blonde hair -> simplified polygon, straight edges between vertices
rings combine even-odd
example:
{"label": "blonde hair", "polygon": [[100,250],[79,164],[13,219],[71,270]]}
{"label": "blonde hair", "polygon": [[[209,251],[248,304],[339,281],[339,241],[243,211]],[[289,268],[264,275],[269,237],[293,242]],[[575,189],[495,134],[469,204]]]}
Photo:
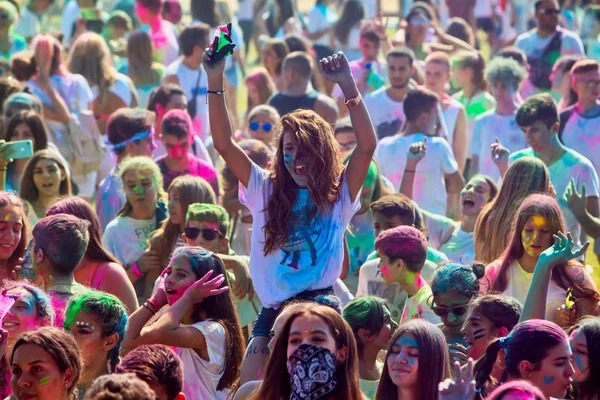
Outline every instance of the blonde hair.
{"label": "blonde hair", "polygon": [[[162,174],[158,166],[150,157],[144,156],[139,156],[137,157],[129,158],[123,161],[120,165],[120,177],[122,180],[126,173],[133,169],[143,173],[147,173],[150,177],[157,193],[157,200],[167,201],[167,196],[163,188],[163,183]],[[132,206],[127,199],[126,202],[116,216],[127,216],[132,210]]]}
{"label": "blonde hair", "polygon": [[110,51],[107,44],[101,36],[92,32],[86,32],[77,38],[73,44],[70,50],[67,63],[69,72],[82,75],[87,80],[91,87],[98,86],[99,99],[100,105],[103,105],[107,99],[110,89],[116,81],[116,76],[117,72],[112,63]]}

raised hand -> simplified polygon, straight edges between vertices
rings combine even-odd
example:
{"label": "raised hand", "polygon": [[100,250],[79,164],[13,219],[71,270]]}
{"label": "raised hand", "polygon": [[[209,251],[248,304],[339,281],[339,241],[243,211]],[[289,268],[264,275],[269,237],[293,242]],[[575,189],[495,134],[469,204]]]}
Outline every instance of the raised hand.
{"label": "raised hand", "polygon": [[319,60],[319,70],[328,80],[338,84],[342,87],[349,84],[354,83],[354,79],[352,75],[348,61],[342,52],[338,52],[338,53],[323,59]]}
{"label": "raised hand", "polygon": [[566,203],[568,207],[574,215],[578,216],[584,214],[587,209],[587,204],[586,187],[583,183],[581,187],[581,192],[578,191],[576,183],[574,178],[572,178],[563,196],[563,199]]}
{"label": "raised hand", "polygon": [[379,38],[380,39],[386,41],[388,40],[387,35],[387,29],[389,21],[389,17],[388,17],[384,19],[382,15],[380,13],[377,17],[373,17],[371,21],[372,21],[375,33],[376,33]]}
{"label": "raised hand", "polygon": [[568,232],[566,236],[561,232],[556,233],[558,234],[553,235],[554,239],[554,244],[543,252],[541,253],[539,262],[542,262],[549,267],[552,268],[557,265],[565,263],[572,259],[582,256],[586,251],[589,245],[589,241],[578,249],[574,249],[573,237]]}
{"label": "raised hand", "polygon": [[426,144],[427,142],[427,138],[423,138],[425,139],[421,142],[417,142],[410,145],[408,153],[407,164],[407,168],[415,169],[413,168],[426,156],[427,150]]}
{"label": "raised hand", "polygon": [[[207,48],[203,54],[203,60],[202,64],[209,80],[217,78],[222,80],[225,66],[225,57],[218,61],[214,63],[210,62],[215,54],[218,44],[218,38],[215,38],[213,42],[209,48]],[[221,90],[221,88],[217,88],[217,90]]]}
{"label": "raised hand", "polygon": [[459,344],[450,344],[448,345],[449,349],[449,352],[452,359],[456,362],[460,363],[461,367],[462,366],[466,364],[470,358],[467,354],[467,349],[463,346]]}
{"label": "raised hand", "polygon": [[0,168],[5,168],[8,164],[12,162],[14,160],[10,157],[14,153],[14,149],[9,148],[9,142],[4,141],[6,140],[0,140]]}
{"label": "raised hand", "polygon": [[228,286],[219,287],[225,282],[225,278],[223,274],[221,274],[210,280],[208,280],[212,275],[214,271],[210,270],[203,277],[187,288],[182,298],[186,298],[194,304],[201,302],[205,298],[221,294],[229,290]]}
{"label": "raised hand", "polygon": [[466,370],[463,374],[459,361],[454,363],[454,375],[455,381],[449,378],[439,384],[439,400],[470,400],[474,398],[475,394],[475,382],[473,379],[473,360],[469,357]]}
{"label": "raised hand", "polygon": [[501,144],[498,138],[496,138],[494,143],[490,145],[491,148],[492,158],[495,164],[500,168],[508,166],[508,158],[510,151],[505,147]]}

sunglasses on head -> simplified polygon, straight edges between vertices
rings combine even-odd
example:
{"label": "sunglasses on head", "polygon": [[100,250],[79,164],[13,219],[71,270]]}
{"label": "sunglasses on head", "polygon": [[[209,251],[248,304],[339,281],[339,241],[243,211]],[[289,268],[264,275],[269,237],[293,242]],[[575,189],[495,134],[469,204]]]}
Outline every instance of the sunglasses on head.
{"label": "sunglasses on head", "polygon": [[445,317],[449,315],[451,313],[455,316],[459,317],[464,315],[467,311],[468,307],[468,305],[464,305],[447,308],[448,307],[442,307],[434,305],[432,305],[431,308],[434,313],[438,316],[441,317]]}
{"label": "sunglasses on head", "polygon": [[203,239],[207,241],[211,241],[219,237],[223,238],[224,236],[220,231],[216,229],[212,229],[208,228],[202,229],[194,227],[185,227],[184,231],[187,238],[192,240],[196,240],[200,234],[202,234]]}
{"label": "sunglasses on head", "polygon": [[[260,129],[260,124],[257,122],[251,122],[249,125],[249,126],[252,131],[256,131]],[[263,125],[262,123],[262,130],[266,132],[270,132],[272,129],[272,124],[268,123],[264,123]]]}
{"label": "sunglasses on head", "polygon": [[541,14],[548,15],[557,15],[561,12],[560,11],[559,9],[551,8],[541,8],[543,9],[539,9],[539,11]]}

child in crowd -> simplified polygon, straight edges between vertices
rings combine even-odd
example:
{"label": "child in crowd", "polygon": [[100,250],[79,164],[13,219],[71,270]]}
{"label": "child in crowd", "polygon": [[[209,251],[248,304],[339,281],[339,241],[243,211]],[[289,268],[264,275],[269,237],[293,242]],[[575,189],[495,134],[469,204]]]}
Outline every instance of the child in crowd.
{"label": "child in crowd", "polygon": [[441,321],[429,305],[429,300],[433,294],[430,286],[421,276],[427,253],[427,241],[424,235],[414,227],[408,226],[400,226],[388,230],[380,234],[375,241],[375,248],[380,258],[379,268],[385,283],[398,283],[408,296],[399,322],[400,326],[405,322],[412,319],[422,319],[438,325]]}
{"label": "child in crowd", "polygon": [[64,313],[67,303],[71,297],[85,291],[85,287],[75,281],[74,276],[75,269],[83,258],[89,241],[88,222],[67,214],[58,214],[43,218],[34,226],[31,253],[31,258],[34,270],[42,278],[56,314],[55,326],[62,327],[64,318]]}
{"label": "child in crowd", "polygon": [[86,390],[91,386],[95,379],[103,375],[114,372],[119,360],[119,353],[124,339],[128,321],[126,309],[122,302],[114,296],[107,293],[92,290],[88,290],[71,298],[66,308],[63,330],[72,334],[78,344],[81,351],[82,371],[78,387],[80,399],[82,398]]}
{"label": "child in crowd", "polygon": [[162,122],[162,128],[161,139],[167,152],[165,156],[157,158],[156,162],[160,168],[163,176],[163,181],[164,189],[167,190],[173,179],[179,176],[188,175],[200,177],[206,180],[212,187],[217,197],[219,193],[218,176],[216,170],[210,165],[190,154],[190,150],[194,136],[191,119],[186,111],[178,110],[171,110],[166,113]]}
{"label": "child in crowd", "polygon": [[147,271],[140,268],[137,263],[143,255],[147,248],[147,242],[153,232],[158,229],[167,216],[167,206],[164,201],[166,196],[163,190],[162,176],[158,167],[149,157],[135,157],[125,160],[120,166],[120,174],[126,194],[126,202],[115,218],[107,225],[102,240],[105,247],[110,252],[126,267],[128,276],[136,288],[138,298],[145,299],[151,294],[152,288],[151,284],[144,285],[146,279],[139,279],[144,277]]}
{"label": "child in crowd", "polygon": [[183,368],[181,360],[177,355],[170,347],[158,344],[152,345],[143,345],[130,352],[124,357],[116,368],[116,373],[133,373],[140,379],[146,382],[153,390],[159,400],[185,400],[185,396],[183,392]]}
{"label": "child in crowd", "polygon": [[152,129],[154,118],[151,112],[140,109],[123,108],[110,115],[106,128],[106,136],[116,158],[116,165],[113,169],[102,181],[98,190],[96,200],[96,211],[103,231],[111,220],[113,220],[126,201],[122,180],[119,175],[119,167],[127,157],[146,156],[150,157],[155,147]]}
{"label": "child in crowd", "polygon": [[[150,300],[146,301],[129,319],[129,326],[123,346],[128,350],[144,344],[162,344],[175,347],[176,353],[181,357],[184,368],[184,391],[186,399],[197,400],[226,396],[230,388],[239,377],[239,368],[245,347],[239,322],[227,284],[223,262],[215,254],[196,247],[181,247],[176,250],[170,264],[165,273],[164,287],[159,287]],[[148,324],[149,320],[156,315],[153,323]],[[167,305],[166,310],[160,310]]]}

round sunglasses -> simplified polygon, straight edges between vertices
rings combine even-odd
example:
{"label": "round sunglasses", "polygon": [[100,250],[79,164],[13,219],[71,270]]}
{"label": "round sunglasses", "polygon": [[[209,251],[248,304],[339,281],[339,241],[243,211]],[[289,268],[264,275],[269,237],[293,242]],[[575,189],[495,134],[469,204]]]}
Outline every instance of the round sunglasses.
{"label": "round sunglasses", "polygon": [[224,236],[219,230],[215,229],[208,228],[202,229],[194,227],[185,227],[184,230],[186,237],[192,240],[196,240],[202,233],[202,238],[207,241],[211,241],[216,239],[218,237],[224,238]]}
{"label": "round sunglasses", "polygon": [[[259,123],[257,122],[252,122],[249,124],[249,128],[253,131],[256,131],[260,129],[261,127]],[[268,123],[264,123],[263,125],[262,123],[262,130],[266,132],[270,132],[271,131],[273,127],[272,124]]]}

